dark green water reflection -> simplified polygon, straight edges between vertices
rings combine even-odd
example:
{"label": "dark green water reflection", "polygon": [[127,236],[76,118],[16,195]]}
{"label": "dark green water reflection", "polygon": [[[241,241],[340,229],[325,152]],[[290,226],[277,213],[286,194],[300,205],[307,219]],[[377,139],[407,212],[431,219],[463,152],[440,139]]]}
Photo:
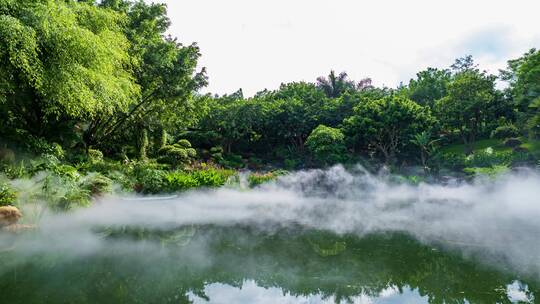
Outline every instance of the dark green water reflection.
{"label": "dark green water reflection", "polygon": [[382,234],[359,237],[352,235],[339,236],[325,232],[289,229],[260,230],[248,227],[225,227],[205,226],[179,229],[172,233],[132,229],[107,230],[101,231],[107,245],[94,252],[75,254],[68,252],[40,251],[27,255],[16,249],[0,254],[0,303],[207,303],[353,303],[503,303],[532,302],[540,296],[540,286],[534,277],[523,277],[503,267],[494,267],[470,257],[464,258],[461,254],[422,244],[403,234]]}

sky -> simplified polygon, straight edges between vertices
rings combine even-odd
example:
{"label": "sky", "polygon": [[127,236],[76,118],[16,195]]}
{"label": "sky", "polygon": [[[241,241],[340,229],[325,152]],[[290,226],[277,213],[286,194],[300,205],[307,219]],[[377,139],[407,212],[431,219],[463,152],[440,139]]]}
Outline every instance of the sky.
{"label": "sky", "polygon": [[531,48],[540,48],[540,0],[444,0],[243,0],[153,0],[157,2],[166,3],[172,23],[170,34],[176,37],[183,43],[197,42],[201,50],[200,66],[206,66],[210,84],[202,91],[220,94],[231,93],[242,88],[245,95],[250,96],[263,89],[277,89],[282,82],[303,81],[314,82],[318,76],[327,75],[331,69],[341,72],[346,71],[351,79],[358,80],[368,77],[372,78],[375,85],[394,87],[402,82],[406,84],[419,71],[429,67],[447,68],[456,58],[471,54],[483,70],[498,74],[498,69],[505,68],[507,59],[518,57]]}

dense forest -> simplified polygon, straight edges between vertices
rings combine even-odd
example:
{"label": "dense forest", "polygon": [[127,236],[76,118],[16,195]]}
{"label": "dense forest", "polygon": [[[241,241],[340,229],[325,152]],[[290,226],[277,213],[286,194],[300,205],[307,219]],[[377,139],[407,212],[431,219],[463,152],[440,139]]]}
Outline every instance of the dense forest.
{"label": "dense forest", "polygon": [[[197,67],[201,52],[196,43],[185,45],[167,34],[170,24],[165,5],[123,0],[0,0],[0,157],[2,172],[0,182],[0,205],[13,202],[12,179],[36,176],[37,172],[51,172],[41,182],[44,189],[52,182],[84,189],[87,196],[111,186],[111,181],[141,192],[170,192],[194,186],[221,184],[232,174],[231,169],[245,168],[266,172],[277,169],[291,170],[342,164],[385,165],[393,170],[417,167],[418,174],[428,175],[449,171],[472,174],[500,172],[515,166],[536,165],[540,151],[540,50],[532,49],[518,58],[509,60],[507,68],[494,75],[482,70],[469,55],[459,58],[447,68],[431,68],[418,72],[415,78],[395,88],[373,86],[370,77],[357,81],[348,78],[346,73],[331,72],[311,82],[284,83],[276,90],[265,89],[250,97],[244,97],[242,90],[222,96],[199,93],[209,82],[204,68]],[[77,200],[70,191],[59,196],[58,205]],[[260,173],[259,179],[270,178],[273,173]]]}

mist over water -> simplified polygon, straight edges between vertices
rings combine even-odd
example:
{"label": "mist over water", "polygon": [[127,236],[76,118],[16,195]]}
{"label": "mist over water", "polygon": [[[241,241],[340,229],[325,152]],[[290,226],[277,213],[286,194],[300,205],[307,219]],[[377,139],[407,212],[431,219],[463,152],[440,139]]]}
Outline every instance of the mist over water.
{"label": "mist over water", "polygon": [[[480,180],[470,183],[412,185],[407,183],[392,181],[389,175],[373,175],[360,167],[350,170],[337,166],[326,170],[313,170],[299,172],[281,177],[277,182],[266,184],[254,189],[223,188],[215,190],[198,190],[167,198],[110,197],[95,203],[93,207],[66,214],[47,214],[41,218],[39,225],[40,238],[30,238],[27,242],[19,240],[17,250],[26,253],[60,249],[76,254],[89,254],[107,245],[95,231],[95,227],[107,227],[136,226],[162,230],[189,225],[213,225],[222,226],[245,225],[269,232],[279,228],[296,226],[333,232],[339,234],[351,233],[361,236],[371,233],[402,232],[409,234],[423,243],[457,250],[467,256],[479,257],[485,262],[511,268],[523,274],[538,276],[540,269],[540,176],[533,171],[506,175],[496,180]],[[0,235],[0,244],[8,242],[14,236]]]}
{"label": "mist over water", "polygon": [[[412,184],[387,174],[372,174],[360,167],[349,169],[336,166],[325,170],[312,170],[293,173],[253,189],[238,186],[193,191],[171,196],[118,196],[101,199],[91,207],[62,214],[43,212],[35,232],[20,234],[0,234],[0,252],[3,262],[0,266],[0,288],[11,290],[11,299],[21,299],[27,284],[44,284],[36,295],[78,299],[77,290],[84,290],[90,282],[99,286],[111,286],[85,299],[93,302],[106,295],[104,302],[111,302],[118,284],[125,286],[133,300],[120,302],[135,302],[153,296],[158,281],[164,295],[174,290],[171,302],[179,297],[188,302],[204,303],[210,294],[214,300],[227,296],[250,304],[253,297],[273,299],[288,303],[333,303],[344,297],[350,302],[387,303],[386,291],[394,290],[394,304],[411,298],[413,302],[449,301],[459,299],[505,302],[534,301],[540,279],[540,175],[533,170],[505,175],[495,180],[481,179],[471,182],[422,183]],[[33,275],[29,281],[20,282],[20,268]],[[76,283],[66,290],[61,285],[81,277],[87,280]],[[440,290],[437,283],[453,284],[452,293],[445,289]],[[50,276],[55,278],[54,284],[49,282]],[[275,298],[281,291],[285,297]]]}

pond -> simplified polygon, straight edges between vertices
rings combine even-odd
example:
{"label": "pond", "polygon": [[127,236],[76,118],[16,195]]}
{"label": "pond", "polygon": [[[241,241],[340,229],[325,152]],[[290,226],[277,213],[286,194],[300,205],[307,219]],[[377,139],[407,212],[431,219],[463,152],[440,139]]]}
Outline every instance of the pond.
{"label": "pond", "polygon": [[1,303],[418,303],[535,303],[540,297],[540,228],[538,203],[540,179],[537,175],[513,176],[497,182],[447,185],[433,184],[413,185],[339,169],[295,174],[270,185],[251,190],[241,189],[202,190],[167,198],[138,198],[114,197],[97,202],[93,207],[64,214],[45,213],[39,221],[39,230],[20,234],[0,234],[0,279]]}
{"label": "pond", "polygon": [[105,237],[107,244],[98,253],[73,255],[62,250],[21,254],[17,251],[2,254],[2,261],[10,261],[0,267],[0,287],[3,303],[529,303],[540,295],[540,285],[532,278],[521,276],[509,270],[495,268],[469,257],[434,246],[424,245],[407,235],[396,233],[371,234],[360,237],[353,235],[338,235],[328,232],[298,228],[281,228],[271,231],[242,226],[191,226],[174,229],[174,232],[129,230],[109,231]]}

